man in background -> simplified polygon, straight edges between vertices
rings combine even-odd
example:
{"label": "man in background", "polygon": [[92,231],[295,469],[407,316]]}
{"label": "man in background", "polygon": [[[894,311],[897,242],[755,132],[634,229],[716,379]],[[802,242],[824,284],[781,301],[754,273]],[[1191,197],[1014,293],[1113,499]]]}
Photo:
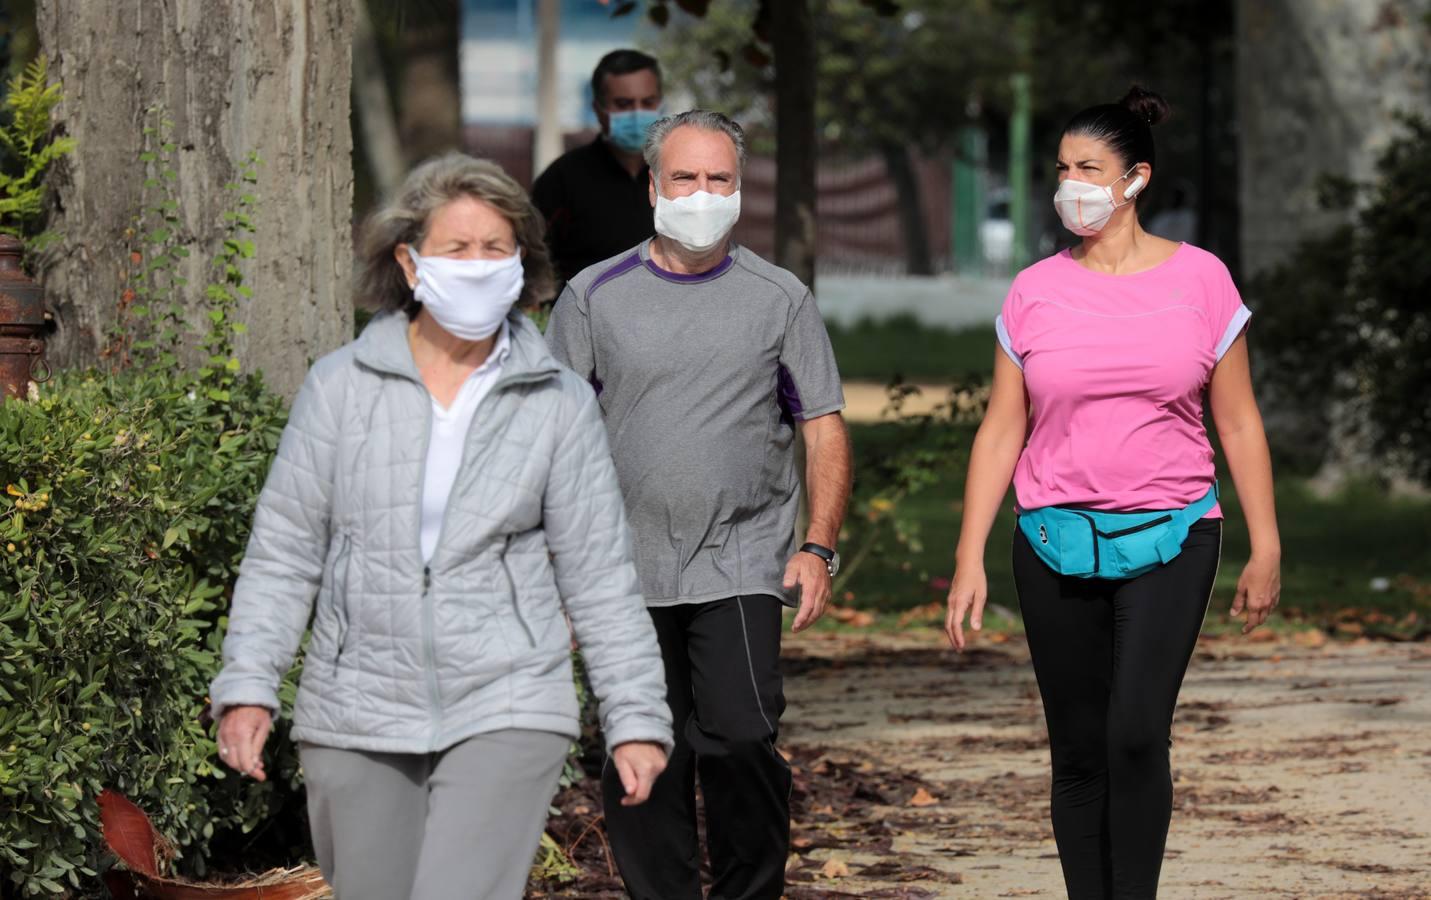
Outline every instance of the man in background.
{"label": "man in background", "polygon": [[635,50],[623,49],[606,54],[599,62],[592,75],[593,108],[602,130],[593,142],[570,151],[551,164],[533,184],[532,199],[547,220],[549,245],[561,280],[568,281],[584,268],[633,247],[653,235],[653,211],[648,198],[648,170],[642,155],[647,128],[659,118],[663,100],[660,68],[657,59]]}

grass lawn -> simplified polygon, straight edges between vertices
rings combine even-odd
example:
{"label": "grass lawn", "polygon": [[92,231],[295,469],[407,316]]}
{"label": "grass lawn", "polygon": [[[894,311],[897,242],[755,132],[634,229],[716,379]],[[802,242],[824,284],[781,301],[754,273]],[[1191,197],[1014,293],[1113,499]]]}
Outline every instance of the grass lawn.
{"label": "grass lawn", "polygon": [[828,328],[843,380],[876,381],[883,383],[898,375],[908,381],[926,381],[947,382],[957,376],[972,374],[988,376],[992,371],[996,341],[993,326],[957,331],[922,326],[912,316],[902,315],[876,321],[866,318],[849,327],[830,324]]}
{"label": "grass lawn", "polygon": [[[1419,633],[1431,613],[1431,549],[1426,539],[1431,521],[1431,502],[1394,498],[1371,486],[1357,486],[1329,499],[1317,499],[1300,479],[1284,478],[1277,484],[1278,508],[1283,544],[1283,599],[1279,611],[1282,623],[1302,621],[1347,633],[1370,632]],[[906,499],[904,509],[921,523],[922,546],[914,553],[905,548],[869,557],[843,587],[854,596],[837,599],[840,603],[872,611],[897,613],[945,598],[959,523],[964,472],[962,462],[953,460],[936,485]],[[1250,546],[1230,477],[1221,472],[1227,518],[1222,561],[1208,622],[1210,629],[1223,623]],[[990,582],[990,602],[1017,612],[1009,549],[1014,526],[1009,498],[991,536],[986,564]],[[908,433],[893,425],[865,425],[852,428],[857,456],[890,453]],[[1384,591],[1372,587],[1373,578],[1389,581]],[[974,429],[964,428],[970,440]]]}

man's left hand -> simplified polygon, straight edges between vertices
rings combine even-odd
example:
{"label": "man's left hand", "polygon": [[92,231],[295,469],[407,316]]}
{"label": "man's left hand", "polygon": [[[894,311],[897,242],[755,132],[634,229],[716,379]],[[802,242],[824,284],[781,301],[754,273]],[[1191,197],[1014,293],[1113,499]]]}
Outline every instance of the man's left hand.
{"label": "man's left hand", "polygon": [[625,792],[621,802],[621,806],[635,806],[646,802],[657,779],[667,766],[667,756],[663,746],[654,742],[634,741],[618,745],[613,752],[613,761]]}
{"label": "man's left hand", "polygon": [[799,632],[814,624],[823,614],[831,597],[832,583],[826,561],[811,553],[801,551],[795,554],[788,563],[782,584],[787,591],[799,587],[800,605],[792,627],[792,632]]}

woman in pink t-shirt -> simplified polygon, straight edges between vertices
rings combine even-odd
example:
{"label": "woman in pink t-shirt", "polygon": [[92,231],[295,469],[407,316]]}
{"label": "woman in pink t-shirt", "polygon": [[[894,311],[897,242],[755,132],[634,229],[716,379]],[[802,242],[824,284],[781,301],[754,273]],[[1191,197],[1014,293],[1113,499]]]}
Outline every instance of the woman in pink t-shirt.
{"label": "woman in pink t-shirt", "polygon": [[1239,580],[1231,614],[1245,615],[1244,634],[1264,622],[1280,596],[1280,550],[1268,449],[1251,382],[1244,333],[1249,316],[1223,263],[1202,249],[1152,236],[1140,226],[1136,203],[1155,173],[1151,127],[1167,116],[1167,105],[1156,95],[1134,86],[1120,103],[1090,107],[1072,118],[1059,141],[1056,207],[1065,226],[1083,237],[1081,245],[1025,268],[1015,279],[996,324],[999,343],[990,405],[973,446],[947,624],[950,641],[962,651],[965,615],[978,631],[988,593],[983,554],[996,513],[1012,480],[1021,517],[1048,507],[1112,513],[1186,510],[1192,523],[1173,558],[1134,578],[1074,577],[1049,566],[1020,528],[1014,535],[1014,571],[1021,609],[1048,725],[1053,770],[1052,821],[1070,898],[1154,898],[1171,814],[1170,732],[1177,695],[1207,610],[1221,548],[1221,511],[1215,501],[1213,453],[1202,418],[1206,396],[1248,524],[1253,553]]}

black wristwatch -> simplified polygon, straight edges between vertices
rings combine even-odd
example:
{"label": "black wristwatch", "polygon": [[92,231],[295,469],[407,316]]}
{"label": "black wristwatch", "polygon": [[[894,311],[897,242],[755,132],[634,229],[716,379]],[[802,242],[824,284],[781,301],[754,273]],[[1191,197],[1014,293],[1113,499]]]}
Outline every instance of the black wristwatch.
{"label": "black wristwatch", "polygon": [[813,554],[825,561],[828,573],[833,578],[838,573],[840,566],[840,558],[838,553],[834,550],[815,543],[806,543],[800,547],[800,552],[805,552]]}

